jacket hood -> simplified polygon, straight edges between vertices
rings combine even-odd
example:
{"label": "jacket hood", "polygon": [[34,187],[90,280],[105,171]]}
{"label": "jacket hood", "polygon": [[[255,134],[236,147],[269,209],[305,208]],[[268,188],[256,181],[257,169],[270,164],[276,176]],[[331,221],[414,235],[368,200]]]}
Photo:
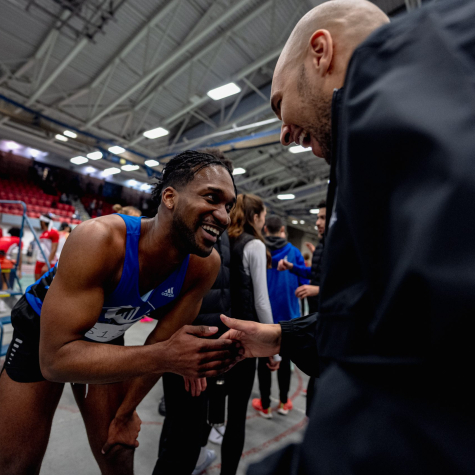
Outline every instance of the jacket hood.
{"label": "jacket hood", "polygon": [[277,250],[283,248],[287,243],[287,239],[276,236],[267,236],[265,239],[267,245],[270,251],[272,251]]}

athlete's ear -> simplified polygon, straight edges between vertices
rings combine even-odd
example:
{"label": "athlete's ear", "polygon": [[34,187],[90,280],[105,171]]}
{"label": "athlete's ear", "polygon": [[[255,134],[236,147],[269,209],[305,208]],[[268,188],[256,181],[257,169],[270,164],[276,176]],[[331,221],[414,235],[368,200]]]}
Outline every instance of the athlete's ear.
{"label": "athlete's ear", "polygon": [[173,209],[175,202],[176,194],[176,190],[172,187],[168,187],[163,191],[162,196],[162,201],[165,206],[169,209]]}

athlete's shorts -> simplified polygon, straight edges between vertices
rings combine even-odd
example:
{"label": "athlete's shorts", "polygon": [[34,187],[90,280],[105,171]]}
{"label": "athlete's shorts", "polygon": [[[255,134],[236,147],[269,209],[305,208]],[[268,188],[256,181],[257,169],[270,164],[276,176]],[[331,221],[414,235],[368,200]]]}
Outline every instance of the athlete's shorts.
{"label": "athlete's shorts", "polygon": [[[24,296],[17,303],[12,311],[12,322],[14,329],[13,336],[6,355],[4,367],[3,368],[11,379],[20,383],[29,383],[45,381],[40,369],[39,356],[39,317],[29,304]],[[124,345],[124,336],[102,344]],[[37,316],[33,321],[33,316]]]}
{"label": "athlete's shorts", "polygon": [[[44,274],[43,270],[43,266],[47,263],[43,262],[37,261],[35,267],[34,273],[35,275],[39,274],[43,275]],[[54,262],[52,265],[51,263],[51,268],[53,268],[55,264]]]}

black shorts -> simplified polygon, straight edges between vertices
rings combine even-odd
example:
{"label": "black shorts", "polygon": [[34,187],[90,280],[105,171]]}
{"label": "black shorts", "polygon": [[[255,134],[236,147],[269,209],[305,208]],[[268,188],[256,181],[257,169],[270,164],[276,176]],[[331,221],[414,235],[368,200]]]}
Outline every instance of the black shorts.
{"label": "black shorts", "polygon": [[[31,319],[32,315],[31,312],[35,313],[24,297],[15,305],[12,311],[12,324],[14,328],[12,339],[5,358],[5,363],[3,368],[11,379],[17,382],[24,383],[29,383],[45,381],[40,369],[39,356],[39,329],[35,332],[33,329],[34,325],[26,326],[26,332],[24,326],[19,322],[24,322]],[[124,345],[124,335],[105,344]]]}

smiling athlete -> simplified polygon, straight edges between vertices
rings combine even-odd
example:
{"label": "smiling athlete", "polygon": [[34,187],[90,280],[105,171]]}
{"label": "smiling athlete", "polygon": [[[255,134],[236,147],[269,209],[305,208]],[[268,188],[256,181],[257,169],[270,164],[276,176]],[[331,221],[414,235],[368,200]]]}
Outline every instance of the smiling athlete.
{"label": "smiling athlete", "polygon": [[[230,341],[197,338],[213,334],[218,328],[185,326],[196,318],[203,298],[214,282],[220,267],[220,259],[213,246],[230,221],[229,214],[236,197],[232,175],[220,160],[209,154],[187,151],[173,158],[164,169],[163,178],[156,186],[153,196],[159,200],[158,213],[151,219],[120,215],[111,215],[88,221],[77,227],[67,240],[58,265],[29,287],[12,312],[13,336],[0,379],[0,474],[5,475],[38,473],[47,446],[53,417],[65,383],[72,381],[74,394],[84,420],[91,448],[103,474],[132,474],[134,450],[141,422],[134,409],[165,371],[191,378],[215,376],[240,359]],[[159,320],[143,346],[123,347],[123,333],[146,314]]]}

